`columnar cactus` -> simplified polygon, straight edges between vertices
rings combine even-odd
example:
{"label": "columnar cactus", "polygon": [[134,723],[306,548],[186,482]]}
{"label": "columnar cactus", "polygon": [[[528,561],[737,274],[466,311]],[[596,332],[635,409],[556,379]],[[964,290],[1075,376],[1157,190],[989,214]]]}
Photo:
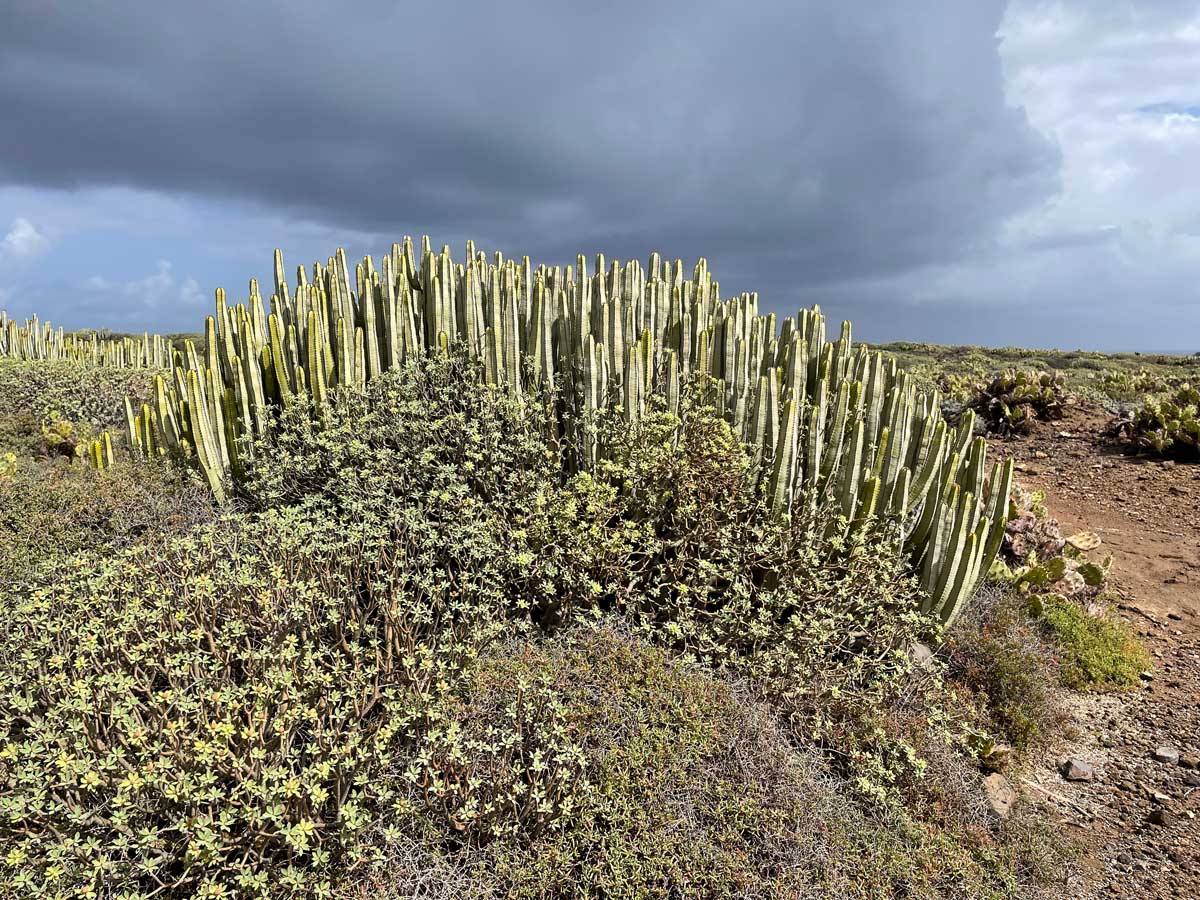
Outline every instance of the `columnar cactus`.
{"label": "columnar cactus", "polygon": [[141,339],[128,337],[107,338],[94,334],[83,336],[66,334],[61,327],[55,328],[48,322],[42,322],[35,316],[21,323],[9,318],[4,311],[0,309],[0,357],[45,360],[68,360],[92,365],[116,368],[169,368],[172,363],[172,348],[170,342],[161,335],[145,333]]}
{"label": "columnar cactus", "polygon": [[[575,429],[582,450],[578,465],[590,469],[603,451],[586,425],[602,409],[617,409],[631,421],[643,416],[649,396],[660,393],[677,412],[686,380],[708,378],[715,405],[754,450],[775,515],[788,516],[802,497],[813,503],[823,491],[836,501],[849,526],[881,511],[905,521],[910,551],[929,594],[929,610],[949,622],[990,566],[1006,521],[1010,463],[984,471],[984,444],[972,439],[970,415],[952,435],[945,427],[937,394],[922,393],[892,362],[853,344],[848,322],[834,342],[826,339],[826,320],[817,307],[783,319],[759,314],[756,293],[724,299],[702,258],[687,278],[682,261],[610,262],[598,254],[591,271],[581,255],[574,266],[551,267],[486,255],[468,241],[463,262],[454,261],[447,246],[435,254],[427,237],[417,249],[408,237],[376,265],[369,256],[351,269],[343,250],[288,283],[282,254],[276,250],[270,312],[253,280],[247,301],[230,307],[222,290],[206,323],[203,349],[190,344],[173,355],[171,373],[155,379],[155,404],[127,410],[129,442],[144,454],[180,452],[195,460],[219,498],[240,472],[242,458],[265,427],[270,409],[304,401],[320,412],[333,389],[355,387],[419,354],[461,345],[482,362],[487,381],[498,390],[521,392],[543,382],[561,389],[563,429]],[[43,326],[20,328],[8,323],[5,347],[67,347],[66,340]]]}

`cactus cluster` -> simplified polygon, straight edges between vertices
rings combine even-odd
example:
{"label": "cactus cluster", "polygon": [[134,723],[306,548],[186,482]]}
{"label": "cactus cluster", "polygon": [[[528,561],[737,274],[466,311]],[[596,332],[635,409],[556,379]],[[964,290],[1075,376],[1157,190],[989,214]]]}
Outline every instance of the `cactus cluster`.
{"label": "cactus cluster", "polygon": [[1111,425],[1111,430],[1140,449],[1164,455],[1169,454],[1193,459],[1200,458],[1200,389],[1184,383],[1166,397],[1151,397],[1132,415],[1119,419]]}
{"label": "cactus cluster", "polygon": [[[453,343],[481,362],[490,385],[519,394],[536,386],[552,386],[559,400],[559,428],[583,450],[567,464],[588,471],[604,453],[588,425],[601,411],[616,410],[633,421],[645,413],[648,396],[657,392],[676,411],[684,384],[707,381],[717,407],[761,460],[775,513],[785,515],[801,497],[832,494],[850,523],[881,511],[903,516],[911,525],[909,544],[928,594],[930,611],[949,621],[995,557],[1006,519],[1011,463],[985,469],[985,442],[973,438],[970,414],[954,431],[941,420],[938,394],[926,392],[879,354],[852,345],[849,322],[837,340],[826,340],[826,320],[817,307],[787,318],[759,314],[756,293],[723,300],[703,258],[687,278],[683,263],[652,255],[647,266],[596,258],[592,270],[581,255],[575,266],[549,267],[481,253],[468,241],[464,262],[405,237],[377,266],[369,256],[351,268],[343,251],[310,269],[299,267],[291,284],[280,251],[276,251],[269,311],[256,282],[251,281],[248,301],[231,306],[218,289],[215,314],[207,318],[203,345],[176,350],[170,375],[156,377],[153,402],[125,407],[129,445],[148,455],[175,452],[194,458],[218,499],[238,477],[253,438],[266,429],[271,409],[301,402],[320,412],[334,387],[358,385],[425,352],[446,352]],[[108,447],[95,447],[91,458],[101,464],[112,455]]]}
{"label": "cactus cluster", "polygon": [[127,337],[109,338],[94,334],[83,336],[66,333],[61,326],[55,327],[49,322],[42,322],[35,316],[22,323],[10,318],[5,311],[0,310],[0,357],[51,361],[66,360],[113,368],[150,368],[163,369],[171,367],[172,343],[162,335],[145,333],[141,339]]}
{"label": "cactus cluster", "polygon": [[1026,371],[1011,369],[979,386],[977,395],[971,406],[981,414],[991,430],[1002,434],[1029,433],[1036,421],[1047,421],[1062,418],[1066,401],[1065,381],[1061,373]]}

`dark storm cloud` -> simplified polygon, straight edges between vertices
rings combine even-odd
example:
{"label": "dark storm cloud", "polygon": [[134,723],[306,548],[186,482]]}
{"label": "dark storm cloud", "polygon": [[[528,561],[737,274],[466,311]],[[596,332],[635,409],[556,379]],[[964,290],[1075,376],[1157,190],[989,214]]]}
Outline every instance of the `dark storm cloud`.
{"label": "dark storm cloud", "polygon": [[643,257],[651,248],[690,259],[706,253],[727,289],[762,289],[788,305],[808,287],[954,261],[989,239],[1005,217],[1043,201],[1057,189],[1058,151],[1005,102],[996,35],[1004,3],[929,0],[889,3],[653,4],[484,3],[388,4],[55,4],[39,1],[9,3],[0,34],[0,182],[50,188],[117,185],[251,201],[327,224],[390,236],[427,230],[437,240],[474,235],[482,244],[561,261],[582,250]]}

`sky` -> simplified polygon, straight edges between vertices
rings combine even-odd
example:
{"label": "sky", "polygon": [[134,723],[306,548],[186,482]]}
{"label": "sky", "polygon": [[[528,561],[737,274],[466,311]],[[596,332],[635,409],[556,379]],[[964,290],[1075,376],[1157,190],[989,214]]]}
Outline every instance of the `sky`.
{"label": "sky", "polygon": [[857,338],[1116,350],[1200,352],[1200,0],[970,0],[604,3],[444,0],[435,4],[278,2],[77,4],[52,0],[0,0],[0,307],[20,318],[34,313],[69,327],[199,331],[218,285],[240,300],[252,276],[269,285],[272,250],[281,247],[289,267],[325,259],[340,245],[353,257],[383,252],[407,233],[461,250],[465,242],[551,264],[573,262],[575,255],[706,257],[725,294],[758,290],[761,308],[786,313],[819,302],[833,318],[852,318]]}

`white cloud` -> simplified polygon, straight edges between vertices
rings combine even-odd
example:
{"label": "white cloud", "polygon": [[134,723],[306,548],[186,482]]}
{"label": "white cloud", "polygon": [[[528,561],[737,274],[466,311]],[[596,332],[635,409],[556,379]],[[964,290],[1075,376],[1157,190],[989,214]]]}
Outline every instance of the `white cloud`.
{"label": "white cloud", "polygon": [[101,295],[108,295],[128,306],[130,301],[135,305],[150,309],[169,308],[181,306],[195,306],[203,303],[204,295],[198,282],[193,278],[189,277],[180,282],[174,273],[172,263],[168,260],[159,260],[154,274],[120,283],[115,283],[100,275],[94,275],[84,280],[81,285],[82,289]]}
{"label": "white cloud", "polygon": [[24,217],[17,217],[13,222],[11,228],[0,243],[0,256],[17,259],[30,258],[40,255],[49,249],[51,245],[51,240],[28,219]]}
{"label": "white cloud", "polygon": [[1200,195],[1190,189],[1200,143],[1200,13],[1194,3],[1102,4],[1087,0],[1011,0],[1001,30],[1006,96],[1026,113],[1035,129],[1053,137],[1061,153],[1061,191],[1047,202],[1010,220],[994,242],[980,244],[973,254],[952,263],[916,269],[883,283],[858,282],[853,291],[886,298],[898,309],[897,322],[923,308],[945,311],[948,324],[938,336],[949,340],[1134,350],[1196,350],[1200,336],[1191,302],[1200,273]]}

